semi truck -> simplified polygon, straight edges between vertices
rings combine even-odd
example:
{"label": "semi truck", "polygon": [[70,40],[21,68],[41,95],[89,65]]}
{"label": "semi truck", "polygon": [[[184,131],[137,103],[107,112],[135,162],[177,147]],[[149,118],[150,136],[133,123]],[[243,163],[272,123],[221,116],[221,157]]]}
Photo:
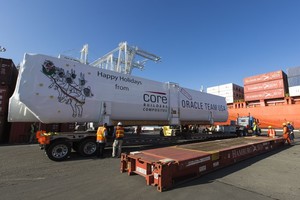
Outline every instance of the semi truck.
{"label": "semi truck", "polygon": [[245,136],[254,134],[252,128],[253,130],[254,123],[256,123],[258,130],[258,134],[262,133],[259,127],[259,120],[249,114],[249,116],[238,116],[236,120],[237,121],[231,121],[231,123],[226,125],[216,125],[214,131],[218,132],[229,133],[233,133],[237,135],[238,136]]}
{"label": "semi truck", "polygon": [[[169,125],[202,124],[212,124],[216,122],[225,122],[228,117],[227,105],[224,97],[214,95],[182,87],[176,83],[168,82],[164,83],[146,79],[83,63],[68,59],[38,54],[30,54],[26,53],[20,67],[15,90],[9,101],[8,122],[74,123],[94,122],[99,125],[106,123],[110,126],[115,126],[120,120],[125,126],[150,125],[160,126]],[[37,135],[43,148],[50,159],[58,161],[66,159],[69,155],[72,149],[84,156],[92,155],[96,152],[95,137],[95,131],[80,131],[69,133],[47,133],[38,130]]]}

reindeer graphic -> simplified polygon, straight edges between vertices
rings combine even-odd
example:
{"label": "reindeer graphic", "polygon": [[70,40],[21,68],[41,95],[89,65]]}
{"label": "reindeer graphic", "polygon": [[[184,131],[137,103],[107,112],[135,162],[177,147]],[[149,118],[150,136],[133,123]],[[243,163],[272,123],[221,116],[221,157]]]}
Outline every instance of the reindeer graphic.
{"label": "reindeer graphic", "polygon": [[68,70],[66,71],[62,68],[56,67],[53,62],[49,60],[45,60],[42,66],[42,73],[49,78],[51,82],[48,88],[52,88],[58,92],[57,101],[71,106],[73,112],[71,116],[75,118],[78,117],[82,117],[83,111],[83,106],[85,102],[86,97],[92,97],[93,95],[92,91],[90,86],[86,86],[87,82],[85,78],[85,74],[81,72],[77,82],[76,81],[77,74],[74,69]]}

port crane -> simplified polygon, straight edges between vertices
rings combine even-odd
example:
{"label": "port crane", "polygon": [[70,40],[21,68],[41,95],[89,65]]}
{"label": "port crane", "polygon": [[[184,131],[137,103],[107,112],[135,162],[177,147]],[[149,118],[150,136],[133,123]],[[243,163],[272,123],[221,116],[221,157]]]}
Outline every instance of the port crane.
{"label": "port crane", "polygon": [[81,50],[81,55],[79,60],[65,56],[59,56],[67,59],[74,60],[81,63],[86,64],[103,69],[109,70],[129,75],[131,74],[133,69],[135,68],[143,70],[147,61],[150,60],[158,63],[161,59],[160,57],[152,53],[150,53],[135,46],[129,46],[127,42],[120,42],[118,47],[101,57],[92,62],[88,63],[88,44],[85,44]]}

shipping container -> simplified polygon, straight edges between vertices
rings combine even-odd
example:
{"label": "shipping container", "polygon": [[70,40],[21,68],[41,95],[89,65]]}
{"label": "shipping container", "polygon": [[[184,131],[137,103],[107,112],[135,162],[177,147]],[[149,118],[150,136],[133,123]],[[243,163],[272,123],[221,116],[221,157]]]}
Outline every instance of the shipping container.
{"label": "shipping container", "polygon": [[282,79],[286,79],[287,75],[281,70],[273,72],[271,72],[263,74],[253,76],[245,78],[244,79],[244,86],[248,85],[253,84],[264,82],[266,82],[274,80]]}
{"label": "shipping container", "polygon": [[300,66],[296,67],[288,68],[287,70],[287,76],[289,77],[300,76]]}
{"label": "shipping container", "polygon": [[[216,95],[224,97],[226,99],[226,103],[232,103],[236,101],[244,99],[244,88],[238,85],[233,83],[228,83],[230,84],[225,84],[213,87],[210,87],[214,89],[207,89],[207,93]],[[217,87],[218,89],[218,90],[216,89]]]}
{"label": "shipping container", "polygon": [[12,90],[15,86],[17,77],[18,74],[17,69],[14,64],[12,60],[10,59],[0,58],[0,86],[7,86],[11,88]]}
{"label": "shipping container", "polygon": [[60,125],[62,124],[56,123],[51,123],[47,124],[43,123],[39,123],[39,129],[41,130],[45,130],[47,132],[58,132],[62,131],[60,129]]}
{"label": "shipping container", "polygon": [[300,85],[300,76],[294,76],[292,77],[288,77],[288,86],[291,87]]}
{"label": "shipping container", "polygon": [[23,143],[28,143],[29,141],[31,127],[31,123],[29,122],[13,122],[15,123],[11,123],[11,127],[9,137],[9,142],[10,144]]}
{"label": "shipping container", "polygon": [[297,86],[289,87],[289,96],[293,97],[300,96],[300,85]]}
{"label": "shipping container", "polygon": [[255,137],[242,137],[230,139],[196,143],[160,148],[152,149],[141,151],[135,151],[128,154],[123,153],[121,157],[121,162],[120,171],[123,173],[127,172],[128,175],[139,175],[145,178],[146,184],[154,186],[161,192],[169,189],[179,184],[202,176],[206,174],[231,165],[243,160],[277,149],[284,146],[285,140],[284,138]]}
{"label": "shipping container", "polygon": [[243,92],[243,87],[233,83],[229,83],[227,84],[219,85],[219,90],[220,92],[225,91],[234,91]]}
{"label": "shipping container", "polygon": [[11,94],[10,89],[7,87],[3,86],[1,87],[0,85],[0,115],[7,115],[8,110],[8,106],[9,98]]}
{"label": "shipping container", "polygon": [[9,133],[10,123],[7,122],[7,116],[5,115],[0,115],[0,143],[7,143],[8,141]]}
{"label": "shipping container", "polygon": [[267,90],[274,89],[284,89],[286,86],[284,80],[285,79],[280,79],[276,80],[265,82],[255,84],[247,85],[244,86],[244,92],[246,93],[250,93],[254,92]]}
{"label": "shipping container", "polygon": [[245,95],[245,101],[249,101],[262,100],[268,99],[281,98],[285,97],[285,90],[283,89],[272,89],[274,90],[257,91],[258,92],[247,93],[243,94]]}
{"label": "shipping container", "polygon": [[208,87],[207,89],[207,93],[212,94],[213,94],[217,93],[218,95],[219,90],[219,86],[214,86],[212,87]]}
{"label": "shipping container", "polygon": [[75,129],[75,123],[64,123],[60,124],[60,132],[73,132]]}

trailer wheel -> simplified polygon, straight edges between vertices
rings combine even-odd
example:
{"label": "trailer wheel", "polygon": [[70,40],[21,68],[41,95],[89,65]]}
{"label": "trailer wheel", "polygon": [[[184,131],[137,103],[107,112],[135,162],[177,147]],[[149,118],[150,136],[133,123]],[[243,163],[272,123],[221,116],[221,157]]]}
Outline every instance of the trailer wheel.
{"label": "trailer wheel", "polygon": [[90,139],[86,139],[81,142],[80,141],[79,147],[79,151],[80,155],[84,156],[85,157],[92,156],[96,154],[97,147],[95,139],[89,138]]}
{"label": "trailer wheel", "polygon": [[69,156],[71,152],[71,146],[68,142],[64,141],[55,141],[57,142],[53,142],[46,150],[46,155],[47,153],[48,158],[54,161],[61,161],[66,160]]}

